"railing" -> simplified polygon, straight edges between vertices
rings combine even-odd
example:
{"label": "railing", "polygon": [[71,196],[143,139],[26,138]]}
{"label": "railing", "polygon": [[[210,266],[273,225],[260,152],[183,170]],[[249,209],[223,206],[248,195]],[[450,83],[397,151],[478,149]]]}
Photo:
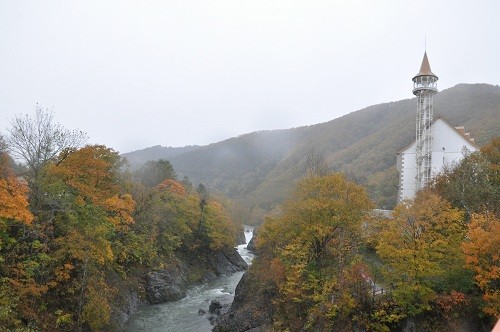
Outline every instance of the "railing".
{"label": "railing", "polygon": [[419,77],[415,78],[414,84],[413,86],[413,90],[414,94],[416,90],[430,90],[436,92],[437,92],[437,86],[436,79],[432,77],[427,77],[423,76],[425,77]]}

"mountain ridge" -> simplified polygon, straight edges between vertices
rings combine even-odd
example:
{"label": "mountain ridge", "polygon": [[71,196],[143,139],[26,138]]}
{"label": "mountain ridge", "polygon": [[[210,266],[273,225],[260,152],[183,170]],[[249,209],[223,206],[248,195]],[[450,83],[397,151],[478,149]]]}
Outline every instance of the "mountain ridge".
{"label": "mountain ridge", "polygon": [[[380,208],[395,205],[397,189],[396,152],[407,145],[415,136],[416,99],[412,98],[369,106],[323,123],[287,129],[257,131],[188,150],[176,150],[177,154],[161,157],[170,160],[179,177],[188,176],[193,183],[202,183],[209,188],[223,193],[240,202],[246,212],[244,218],[258,223],[264,214],[272,209],[283,200],[294,181],[300,175],[297,171],[305,161],[307,155],[313,152],[324,157],[331,170],[344,172],[353,180],[367,187],[370,194]],[[487,84],[460,84],[438,93],[434,98],[434,116],[442,115],[454,126],[464,126],[479,145],[484,145],[500,133],[500,87]],[[135,155],[137,151],[126,154],[127,158]]]}

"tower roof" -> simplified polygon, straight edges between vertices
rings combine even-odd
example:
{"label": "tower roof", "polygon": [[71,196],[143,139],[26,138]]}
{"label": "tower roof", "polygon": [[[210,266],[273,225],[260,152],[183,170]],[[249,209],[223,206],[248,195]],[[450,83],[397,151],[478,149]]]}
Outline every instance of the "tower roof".
{"label": "tower roof", "polygon": [[437,78],[437,76],[433,73],[432,73],[429,62],[426,52],[424,52],[424,56],[421,65],[420,70],[418,74],[413,77],[415,78],[421,76],[433,76]]}

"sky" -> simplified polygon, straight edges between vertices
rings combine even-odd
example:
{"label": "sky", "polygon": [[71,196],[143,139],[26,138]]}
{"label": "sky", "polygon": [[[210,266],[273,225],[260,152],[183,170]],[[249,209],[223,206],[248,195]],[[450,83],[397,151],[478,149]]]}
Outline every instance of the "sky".
{"label": "sky", "polygon": [[289,128],[325,122],[371,105],[413,97],[411,79],[418,71],[426,48],[433,73],[439,76],[438,87],[441,91],[461,83],[479,83],[500,84],[500,0],[444,0],[440,1],[372,0],[192,0],[129,0],[44,1],[0,0],[0,132],[5,136],[12,120],[18,115],[34,114],[36,105],[53,111],[56,122],[68,129],[78,129],[87,133],[90,144],[103,144],[123,153],[156,145],[168,146],[205,145],[254,131]]}

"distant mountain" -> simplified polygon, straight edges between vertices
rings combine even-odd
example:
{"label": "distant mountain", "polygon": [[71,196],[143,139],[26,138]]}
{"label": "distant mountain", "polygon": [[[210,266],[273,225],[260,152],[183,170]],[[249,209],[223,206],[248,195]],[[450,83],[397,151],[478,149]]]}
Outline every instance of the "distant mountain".
{"label": "distant mountain", "polygon": [[192,151],[197,149],[199,146],[173,147],[164,147],[159,145],[155,145],[157,146],[149,147],[144,149],[122,154],[122,156],[126,158],[130,165],[132,170],[138,169],[141,165],[150,160],[155,160],[162,159],[169,160],[173,157],[183,153]]}
{"label": "distant mountain", "polygon": [[[155,147],[126,154],[128,159],[136,162],[162,158],[170,160],[179,177],[188,176],[194,184],[202,183],[235,199],[242,204],[242,213],[257,223],[264,213],[273,209],[287,194],[311,152],[323,156],[332,170],[343,172],[358,183],[365,185],[378,206],[388,208],[394,205],[396,200],[398,177],[395,166],[397,152],[411,142],[415,134],[416,100],[413,98],[399,101],[371,106],[328,122],[315,125],[283,130],[255,132],[205,146],[181,148],[186,150],[176,150],[174,155],[169,148]],[[453,126],[464,126],[480,146],[488,143],[492,137],[500,135],[500,87],[484,84],[461,84],[438,93],[434,98],[434,114],[444,116]]]}

